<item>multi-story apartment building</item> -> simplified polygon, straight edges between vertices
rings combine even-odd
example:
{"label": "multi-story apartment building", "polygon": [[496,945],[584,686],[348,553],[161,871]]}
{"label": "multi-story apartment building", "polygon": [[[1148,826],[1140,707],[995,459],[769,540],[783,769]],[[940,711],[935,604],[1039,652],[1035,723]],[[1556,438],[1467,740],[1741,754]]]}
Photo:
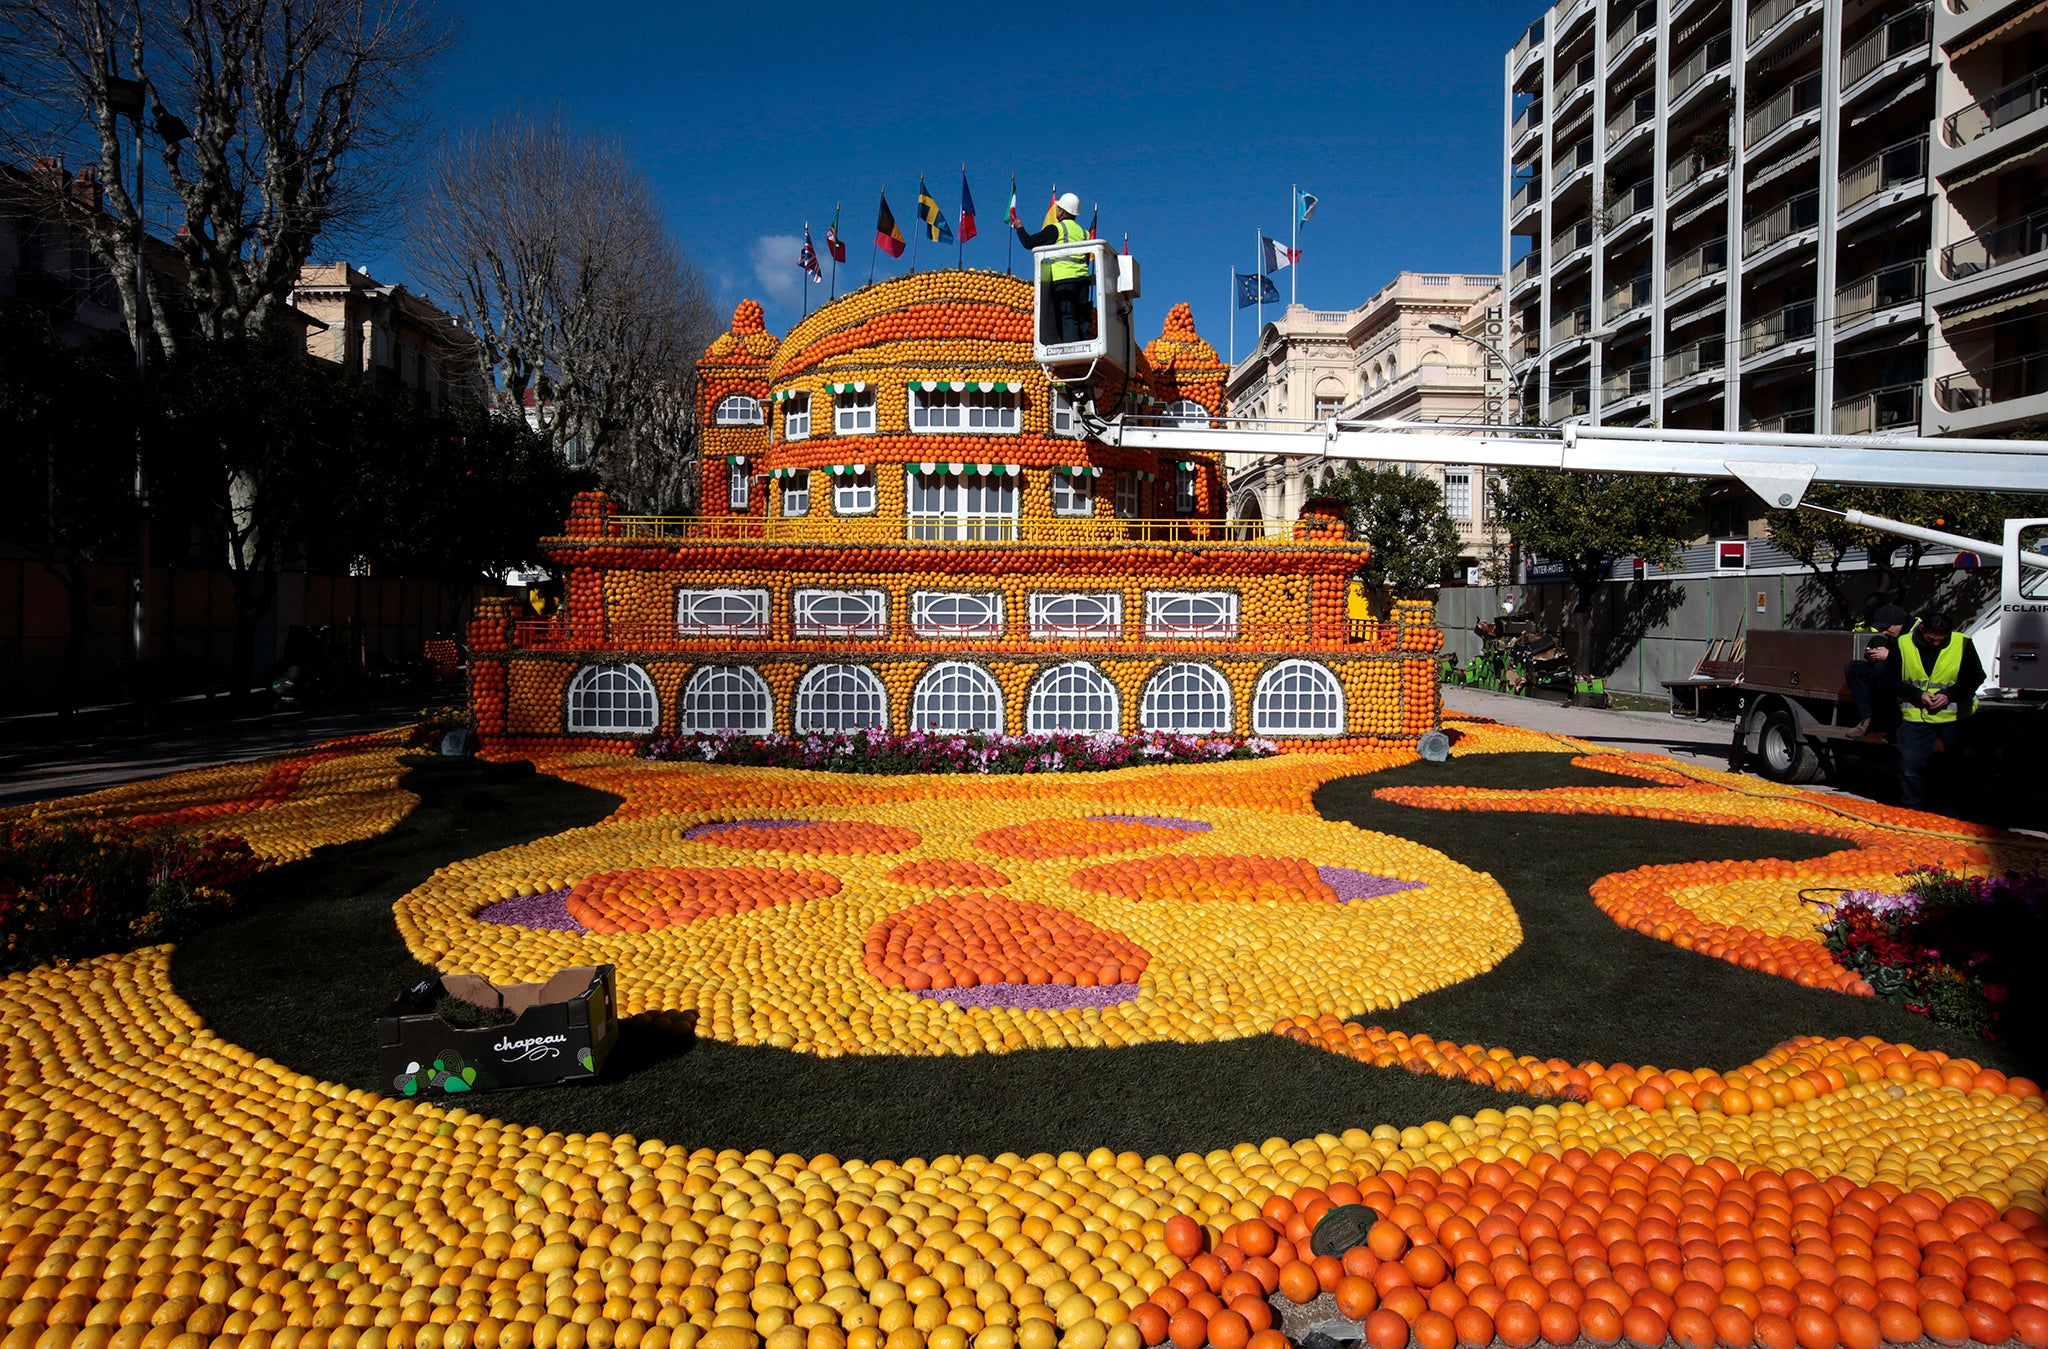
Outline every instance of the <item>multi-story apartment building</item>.
{"label": "multi-story apartment building", "polygon": [[1820,432],[1994,433],[2048,413],[2048,100],[2048,6],[2025,0],[1564,0],[1529,27],[1505,58],[1504,262],[1516,374],[1544,420]]}
{"label": "multi-story apartment building", "polygon": [[[1505,356],[1500,282],[1497,276],[1402,272],[1362,305],[1346,311],[1317,311],[1295,304],[1264,326],[1253,351],[1232,370],[1226,391],[1232,415],[1305,423],[1339,413],[1349,418],[1483,423],[1509,421],[1512,404],[1506,394],[1506,372],[1494,353]],[[1268,456],[1234,456],[1228,467],[1230,514],[1239,519],[1294,520],[1305,501],[1338,470],[1329,461],[1315,466]],[[1459,526],[1468,568],[1481,566],[1492,541],[1482,474],[1469,466],[1409,465],[1443,484],[1447,507]]]}
{"label": "multi-story apartment building", "polygon": [[384,284],[346,262],[302,266],[292,298],[295,306],[320,324],[306,333],[307,353],[362,374],[386,389],[409,388],[430,404],[438,407],[453,401],[480,401],[483,396],[474,340],[462,321],[400,284]]}

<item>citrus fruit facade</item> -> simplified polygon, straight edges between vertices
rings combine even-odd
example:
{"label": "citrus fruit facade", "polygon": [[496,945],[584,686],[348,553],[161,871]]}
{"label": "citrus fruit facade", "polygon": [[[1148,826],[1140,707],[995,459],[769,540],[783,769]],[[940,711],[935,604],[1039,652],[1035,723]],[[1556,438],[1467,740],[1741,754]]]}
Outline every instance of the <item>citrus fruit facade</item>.
{"label": "citrus fruit facade", "polygon": [[[582,496],[546,553],[567,581],[563,611],[548,622],[520,621],[509,604],[483,605],[471,630],[473,704],[482,736],[508,748],[705,733],[1163,731],[1332,745],[1412,742],[1440,721],[1434,658],[1442,643],[1426,605],[1404,607],[1385,624],[1351,615],[1350,584],[1369,554],[1335,517],[1276,523],[1225,521],[1219,456],[1165,457],[1102,443],[1031,357],[1031,287],[1007,274],[960,269],[886,281],[824,306],[778,340],[749,300],[699,363],[700,513],[690,518],[625,516],[602,493]],[[1200,425],[1221,412],[1225,366],[1178,305],[1112,398],[1130,411]]]}

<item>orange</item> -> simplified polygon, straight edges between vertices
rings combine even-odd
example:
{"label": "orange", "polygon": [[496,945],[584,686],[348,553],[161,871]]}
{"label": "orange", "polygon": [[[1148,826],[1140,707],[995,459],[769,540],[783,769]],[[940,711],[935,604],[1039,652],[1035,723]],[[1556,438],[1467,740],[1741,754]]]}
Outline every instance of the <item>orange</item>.
{"label": "orange", "polygon": [[1410,1243],[1407,1233],[1393,1222],[1382,1219],[1373,1224],[1368,1234],[1367,1244],[1374,1256],[1383,1261],[1397,1261],[1407,1252]]}
{"label": "orange", "polygon": [[1209,1318],[1207,1325],[1207,1342],[1216,1349],[1245,1349],[1253,1332],[1245,1317],[1238,1312],[1226,1309]]}
{"label": "orange", "polygon": [[1298,1259],[1289,1262],[1280,1269],[1279,1292],[1291,1301],[1298,1303],[1306,1303],[1313,1300],[1321,1291],[1315,1271],[1309,1264]]}
{"label": "orange", "polygon": [[1191,1308],[1177,1313],[1170,1319],[1169,1336],[1177,1349],[1200,1349],[1208,1340],[1208,1323],[1206,1318]]}
{"label": "orange", "polygon": [[1373,1349],[1405,1349],[1409,1342],[1410,1331],[1408,1323],[1395,1313],[1382,1309],[1368,1313],[1363,1325],[1365,1342]]}
{"label": "orange", "polygon": [[1480,1346],[1490,1344],[1496,1335],[1492,1317],[1476,1306],[1469,1305],[1452,1316],[1459,1344],[1467,1346]]}
{"label": "orange", "polygon": [[[1416,1345],[1421,1349],[1455,1349],[1458,1339],[1455,1326],[1451,1317],[1432,1310],[1423,1313],[1417,1320],[1413,1329]],[[1228,1349],[1219,1344],[1218,1349]]]}
{"label": "orange", "polygon": [[1960,1307],[1941,1301],[1929,1300],[1920,1305],[1918,1312],[1926,1337],[1938,1343],[1946,1345],[1960,1345],[1970,1338],[1969,1324]]}
{"label": "orange", "polygon": [[[1364,1278],[1347,1274],[1338,1283],[1334,1291],[1337,1310],[1341,1315],[1356,1320],[1361,1319],[1378,1305],[1378,1295],[1371,1282]],[[1296,1299],[1303,1302],[1311,1299]]]}
{"label": "orange", "polygon": [[1184,1214],[1177,1214],[1166,1223],[1163,1239],[1169,1251],[1176,1257],[1184,1261],[1192,1260],[1205,1249],[1207,1238],[1204,1229],[1193,1219]]}
{"label": "orange", "polygon": [[1166,1339],[1169,1329],[1170,1318],[1166,1311],[1155,1302],[1147,1301],[1133,1308],[1128,1319],[1137,1327],[1146,1346],[1156,1346]]}
{"label": "orange", "polygon": [[1494,1315],[1496,1332],[1500,1340],[1513,1349],[1525,1349],[1536,1341],[1541,1332],[1540,1320],[1536,1312],[1524,1302],[1511,1300],[1504,1303]]}

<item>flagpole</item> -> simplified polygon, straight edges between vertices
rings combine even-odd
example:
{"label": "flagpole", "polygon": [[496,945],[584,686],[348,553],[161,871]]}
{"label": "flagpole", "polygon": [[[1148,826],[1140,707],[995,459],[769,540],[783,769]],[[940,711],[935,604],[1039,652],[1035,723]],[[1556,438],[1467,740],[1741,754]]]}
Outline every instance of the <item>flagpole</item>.
{"label": "flagpole", "polygon": [[1229,269],[1230,275],[1228,286],[1226,312],[1229,316],[1230,330],[1230,365],[1233,372],[1235,367],[1236,299],[1236,276],[1233,264]]}
{"label": "flagpole", "polygon": [[[878,224],[871,246],[871,261],[869,285],[874,284],[874,279],[879,250],[880,232]],[[883,189],[882,200],[886,200],[886,189]]]}
{"label": "flagpole", "polygon": [[1255,226],[1254,275],[1260,280],[1256,289],[1257,305],[1257,324],[1254,340],[1255,349],[1262,337],[1263,331],[1263,295],[1266,288],[1264,280],[1262,233]]}
{"label": "flagpole", "polygon": [[[960,233],[956,224],[956,269],[964,269],[964,234]],[[965,174],[965,166],[964,161],[961,168],[964,197],[966,181]]]}
{"label": "flagpole", "polygon": [[[800,283],[804,299],[803,316],[808,317],[808,284],[810,284],[810,277],[808,271],[804,271]],[[810,237],[808,223],[807,220],[804,225],[806,242]]]}
{"label": "flagpole", "polygon": [[1291,185],[1290,236],[1290,252],[1297,254],[1290,262],[1290,307],[1296,302],[1298,284],[1298,249],[1299,197],[1298,184]]}
{"label": "flagpole", "polygon": [[[832,275],[830,289],[830,298],[836,300],[836,282],[837,268],[839,264],[838,255],[828,244],[828,251],[832,256]],[[833,233],[837,235],[837,227],[841,218],[842,203],[836,202]],[[843,249],[843,240],[839,246]]]}

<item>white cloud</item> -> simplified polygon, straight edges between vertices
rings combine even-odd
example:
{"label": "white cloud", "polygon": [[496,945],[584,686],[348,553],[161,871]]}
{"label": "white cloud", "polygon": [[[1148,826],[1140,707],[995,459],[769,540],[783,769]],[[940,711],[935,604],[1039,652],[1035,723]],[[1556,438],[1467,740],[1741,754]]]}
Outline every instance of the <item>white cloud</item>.
{"label": "white cloud", "polygon": [[804,274],[796,263],[803,243],[800,237],[787,235],[765,235],[757,238],[750,249],[754,275],[766,298],[784,307],[800,306],[803,300]]}

